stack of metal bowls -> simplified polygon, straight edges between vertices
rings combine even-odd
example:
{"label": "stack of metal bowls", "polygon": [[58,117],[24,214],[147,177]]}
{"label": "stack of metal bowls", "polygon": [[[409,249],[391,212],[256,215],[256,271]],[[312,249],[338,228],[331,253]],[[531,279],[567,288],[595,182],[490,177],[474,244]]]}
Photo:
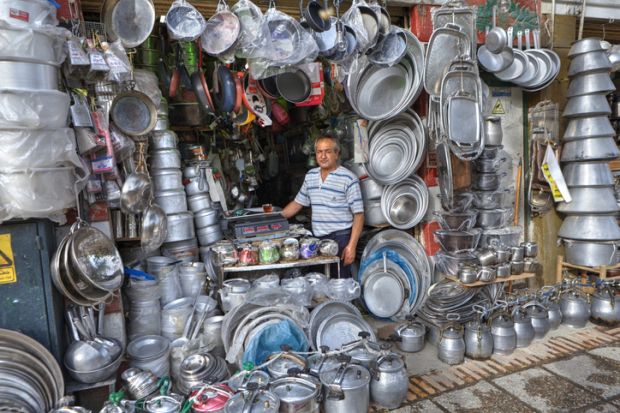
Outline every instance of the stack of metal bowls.
{"label": "stack of metal bowls", "polygon": [[129,340],[133,340],[143,336],[156,335],[161,334],[161,309],[160,300],[161,294],[159,285],[156,280],[141,280],[131,277],[129,286],[124,290],[129,300],[128,323],[128,336]]}
{"label": "stack of metal bowls", "polygon": [[140,368],[142,370],[148,370],[158,377],[163,377],[169,374],[170,365],[169,361],[170,347],[170,343],[168,339],[164,337],[155,335],[144,336],[130,342],[127,348],[127,352],[130,367]]}
{"label": "stack of metal bowls", "polygon": [[55,407],[57,403],[65,394],[65,388],[62,370],[51,353],[35,340],[16,331],[0,329],[0,359],[2,359],[2,370],[3,378],[0,382],[0,403],[2,411],[13,412],[46,412]]}
{"label": "stack of metal bowls", "polygon": [[571,80],[568,89],[568,99],[563,115],[569,121],[564,135],[561,160],[563,173],[572,198],[571,202],[560,202],[557,207],[558,211],[566,215],[558,234],[565,247],[565,260],[571,264],[587,266],[615,265],[618,261],[616,251],[620,236],[620,228],[617,222],[617,214],[620,210],[615,197],[613,176],[607,163],[618,157],[620,153],[614,139],[615,132],[609,119],[611,111],[606,95],[616,89],[610,77],[612,65],[599,39],[593,38],[585,38],[573,44],[568,55],[571,60],[568,73]]}
{"label": "stack of metal bowls", "polygon": [[175,384],[177,391],[182,394],[189,394],[193,387],[203,385],[207,383],[216,383],[221,382],[229,378],[230,374],[224,359],[207,353],[193,354],[185,358],[181,364],[180,369],[180,375]]}
{"label": "stack of metal bowls", "polygon": [[143,399],[157,391],[158,387],[157,383],[158,379],[151,371],[144,371],[138,368],[129,368],[122,373],[121,378],[130,400],[138,400]]}
{"label": "stack of metal bowls", "polygon": [[207,181],[207,175],[211,173],[211,168],[208,162],[204,161],[198,161],[186,167],[183,172],[185,180],[185,190],[187,194],[187,201],[189,208],[193,213],[196,232],[201,253],[205,253],[209,246],[221,240],[223,236],[219,216],[219,210],[213,207],[209,191],[209,187]]}
{"label": "stack of metal bowls", "polygon": [[[48,23],[57,24],[55,9],[40,4],[32,7],[40,14],[35,17],[27,2],[16,5],[11,4],[11,13],[21,17],[3,20],[3,26],[0,30],[0,83],[2,87],[0,94],[0,134],[3,150],[0,158],[0,220],[4,221],[13,218],[47,218],[53,215],[63,214],[65,209],[75,206],[76,167],[82,169],[78,159],[74,158],[77,149],[74,131],[67,127],[70,99],[68,94],[60,91],[60,66],[65,58],[63,47],[65,41],[63,32]],[[84,187],[78,183],[78,191]]]}
{"label": "stack of metal bowls", "polygon": [[[193,222],[193,214],[188,211],[187,199],[183,183],[183,178],[181,170],[181,155],[177,148],[178,138],[172,130],[159,130],[152,133],[150,140],[151,153],[150,158],[151,174],[153,181],[155,202],[163,209],[167,216],[167,236],[161,250],[175,250],[177,255],[173,256],[177,259],[179,255],[190,261],[198,255],[192,241],[195,241],[195,232]],[[192,255],[184,254],[186,249],[192,250]]]}

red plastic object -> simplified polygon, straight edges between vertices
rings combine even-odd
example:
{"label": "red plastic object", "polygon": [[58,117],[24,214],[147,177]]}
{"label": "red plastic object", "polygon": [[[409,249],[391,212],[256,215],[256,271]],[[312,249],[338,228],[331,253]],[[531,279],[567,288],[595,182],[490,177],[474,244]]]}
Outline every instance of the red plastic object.
{"label": "red plastic object", "polygon": [[431,221],[429,222],[425,222],[421,224],[421,233],[422,231],[421,241],[424,247],[427,256],[433,256],[440,250],[440,246],[435,240],[434,234],[435,230],[441,229],[437,221]]}

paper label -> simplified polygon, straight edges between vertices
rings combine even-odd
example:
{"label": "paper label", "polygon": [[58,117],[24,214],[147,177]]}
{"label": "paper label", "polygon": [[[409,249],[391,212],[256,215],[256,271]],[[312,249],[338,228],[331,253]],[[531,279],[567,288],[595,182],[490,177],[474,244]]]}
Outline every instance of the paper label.
{"label": "paper label", "polygon": [[4,284],[17,283],[15,265],[11,242],[11,234],[0,234],[0,284]]}
{"label": "paper label", "polygon": [[567,202],[571,202],[572,198],[567,186],[560,167],[554,152],[550,145],[547,145],[543,162],[541,169],[546,180],[549,183],[553,197],[555,202],[559,202],[563,201]]}

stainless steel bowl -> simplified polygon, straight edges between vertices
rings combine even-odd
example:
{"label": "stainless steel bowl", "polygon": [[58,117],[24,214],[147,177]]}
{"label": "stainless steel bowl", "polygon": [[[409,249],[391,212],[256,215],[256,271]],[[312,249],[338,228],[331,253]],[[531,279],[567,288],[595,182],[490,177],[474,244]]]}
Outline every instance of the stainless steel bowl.
{"label": "stainless steel bowl", "polygon": [[453,253],[465,251],[472,251],[476,249],[481,235],[481,231],[477,229],[473,229],[468,231],[437,230],[435,232],[435,238],[443,250],[447,252]]}

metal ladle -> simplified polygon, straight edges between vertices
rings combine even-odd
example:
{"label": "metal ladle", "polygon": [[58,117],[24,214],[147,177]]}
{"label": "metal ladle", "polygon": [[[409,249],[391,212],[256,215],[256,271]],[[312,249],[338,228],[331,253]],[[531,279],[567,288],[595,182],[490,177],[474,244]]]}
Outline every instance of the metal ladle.
{"label": "metal ladle", "polygon": [[65,364],[72,369],[78,371],[92,371],[108,365],[111,362],[105,358],[102,354],[87,341],[81,341],[74,321],[72,312],[69,309],[66,313],[66,317],[71,335],[74,341],[69,346],[64,357]]}
{"label": "metal ladle", "polygon": [[138,144],[138,164],[135,171],[128,176],[125,181],[121,190],[120,203],[121,210],[125,213],[130,214],[138,214],[143,212],[149,204],[152,194],[152,188],[149,176],[146,172],[144,154],[145,149],[143,141]]}

